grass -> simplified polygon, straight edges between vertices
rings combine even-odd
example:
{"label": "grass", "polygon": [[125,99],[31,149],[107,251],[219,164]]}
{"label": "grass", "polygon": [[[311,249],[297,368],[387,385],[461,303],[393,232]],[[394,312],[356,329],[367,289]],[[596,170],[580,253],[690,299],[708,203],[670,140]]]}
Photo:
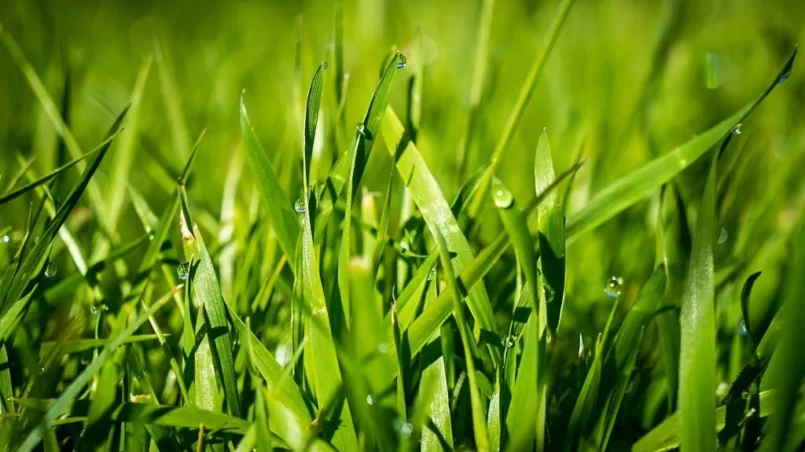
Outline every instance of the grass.
{"label": "grass", "polygon": [[799,450],[805,443],[802,345],[805,199],[800,62],[796,57],[802,7],[773,5],[757,16],[753,0],[740,0],[704,24],[694,3],[671,2],[659,12],[616,1],[559,0],[538,6],[483,0],[474,8],[455,8],[447,3],[315,2],[301,6],[245,2],[224,7],[80,5],[70,9],[16,1],[0,6],[0,78],[9,97],[0,99],[0,439],[7,450],[598,450]]}

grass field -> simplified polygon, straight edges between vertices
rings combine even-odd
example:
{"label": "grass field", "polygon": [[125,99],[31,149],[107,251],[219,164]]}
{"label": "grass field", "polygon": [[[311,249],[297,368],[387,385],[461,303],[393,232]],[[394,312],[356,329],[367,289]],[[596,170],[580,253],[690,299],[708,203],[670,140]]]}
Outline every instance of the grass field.
{"label": "grass field", "polygon": [[805,360],[799,348],[805,344],[805,149],[803,62],[795,54],[805,35],[805,3],[789,1],[742,0],[637,2],[618,0],[342,2],[84,2],[12,0],[0,3],[0,444],[6,450],[513,450],[786,450],[805,448]]}

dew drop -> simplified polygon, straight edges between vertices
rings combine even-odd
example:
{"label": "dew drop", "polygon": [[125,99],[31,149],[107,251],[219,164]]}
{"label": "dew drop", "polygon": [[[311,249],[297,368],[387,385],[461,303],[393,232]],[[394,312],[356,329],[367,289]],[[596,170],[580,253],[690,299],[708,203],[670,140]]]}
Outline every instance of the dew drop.
{"label": "dew drop", "polygon": [[182,262],[177,268],[177,275],[180,280],[186,280],[189,278],[190,270],[190,262]]}
{"label": "dew drop", "polygon": [[9,243],[10,241],[10,236],[8,234],[4,234],[6,235],[3,235],[2,240],[3,243]]}
{"label": "dew drop", "polygon": [[326,70],[328,69],[328,65],[327,61],[322,61],[320,66],[322,70]]}
{"label": "dew drop", "polygon": [[717,398],[722,399],[728,395],[730,387],[728,383],[723,381],[718,384],[716,391],[716,394]]}
{"label": "dew drop", "polygon": [[300,198],[295,201],[294,207],[295,211],[299,214],[304,214],[306,211],[304,201],[304,199],[300,197]]}
{"label": "dew drop", "polygon": [[495,205],[499,208],[506,209],[512,206],[514,199],[512,193],[502,182],[496,181],[493,184],[493,197]]}
{"label": "dew drop", "polygon": [[742,399],[747,400],[751,397],[750,396],[749,391],[744,390],[741,394]]}
{"label": "dew drop", "polygon": [[739,123],[734,127],[733,132],[736,135],[741,135],[742,133],[742,123]]}
{"label": "dew drop", "polygon": [[104,303],[99,306],[100,313],[101,312],[105,312],[109,311],[109,306]]}
{"label": "dew drop", "polygon": [[383,342],[378,345],[377,349],[379,353],[383,354],[387,353],[389,349],[389,345],[387,343]]}
{"label": "dew drop", "polygon": [[366,396],[366,401],[368,405],[373,405],[375,401],[374,397],[370,394]]}
{"label": "dew drop", "polygon": [[98,315],[99,311],[97,307],[96,306],[92,306],[90,311],[92,316],[94,317]]}
{"label": "dew drop", "polygon": [[57,273],[58,269],[55,263],[51,262],[48,262],[45,268],[44,275],[49,278],[55,276]]}
{"label": "dew drop", "polygon": [[516,342],[514,336],[510,335],[508,335],[502,340],[502,345],[507,348],[510,349],[514,347]]}
{"label": "dew drop", "polygon": [[91,363],[91,359],[86,355],[85,355],[81,357],[80,361],[82,365],[88,365]]}
{"label": "dew drop", "polygon": [[45,367],[43,366],[41,366],[39,370],[40,375],[45,373]]}
{"label": "dew drop", "polygon": [[720,245],[725,243],[728,239],[729,235],[726,229],[722,227],[719,236],[716,243]]}
{"label": "dew drop", "polygon": [[398,69],[402,69],[406,67],[407,63],[407,59],[406,58],[402,53],[398,53],[397,55],[399,59],[398,63],[396,64],[396,68]]}
{"label": "dew drop", "polygon": [[612,276],[608,281],[604,290],[606,295],[611,298],[616,298],[621,295],[622,291],[623,283],[623,279],[620,277]]}
{"label": "dew drop", "polygon": [[436,267],[432,268],[428,276],[428,281],[432,281],[436,276]]}
{"label": "dew drop", "polygon": [[787,66],[786,71],[781,74],[780,75],[778,79],[778,83],[783,83],[787,81],[790,77],[792,69],[792,66]]}
{"label": "dew drop", "polygon": [[634,387],[634,382],[630,381],[627,386],[625,390],[625,393],[630,393],[633,391]]}
{"label": "dew drop", "polygon": [[555,296],[555,293],[551,286],[550,286],[546,284],[544,286],[543,284],[543,289],[545,297],[547,303],[549,303],[553,301]]}

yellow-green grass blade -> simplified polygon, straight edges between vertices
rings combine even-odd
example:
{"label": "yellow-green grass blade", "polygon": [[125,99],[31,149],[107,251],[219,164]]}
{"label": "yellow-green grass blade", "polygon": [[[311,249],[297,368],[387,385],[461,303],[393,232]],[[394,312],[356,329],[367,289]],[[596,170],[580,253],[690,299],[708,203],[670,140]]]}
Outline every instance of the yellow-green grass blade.
{"label": "yellow-green grass blade", "polygon": [[568,240],[572,241],[610,219],[615,215],[650,195],[657,189],[695,162],[747,117],[771,92],[778,84],[785,80],[783,76],[790,73],[797,52],[796,48],[767,89],[759,96],[732,115],[693,139],[658,158],[618,179],[595,195],[582,210],[570,217],[567,227]]}
{"label": "yellow-green grass blade", "polygon": [[240,95],[240,120],[242,137],[249,164],[271,225],[280,247],[290,263],[296,261],[296,245],[300,231],[300,227],[298,219],[274,169],[255,132],[251,125],[245,103],[245,92]]}
{"label": "yellow-green grass blade", "polygon": [[[566,272],[565,267],[565,223],[559,193],[551,192],[538,207],[538,221],[540,253],[540,263],[542,286],[543,293],[547,299],[546,307],[547,325],[551,333],[555,336],[559,326],[564,298]],[[536,193],[542,193],[555,179],[554,164],[548,139],[547,131],[543,130],[538,143],[535,155],[535,164],[534,168]]]}
{"label": "yellow-green grass blade", "polygon": [[480,189],[470,203],[469,212],[472,217],[476,216],[488,192],[492,176],[496,173],[503,154],[510,144],[515,132],[521,121],[526,108],[537,85],[546,62],[554,47],[560,32],[573,5],[576,0],[561,0],[558,11],[548,32],[548,37],[545,45],[535,59],[530,68],[525,81],[519,93],[514,106],[507,119],[500,137],[497,142],[490,158],[490,164],[487,168],[481,181]]}
{"label": "yellow-green grass blade", "polygon": [[[455,270],[459,275],[472,260],[474,256],[467,239],[461,231],[456,220],[435,179],[429,170],[425,161],[414,144],[405,138],[405,130],[393,110],[389,109],[384,117],[382,132],[386,145],[391,155],[397,158],[396,165],[399,174],[404,181],[429,228],[432,235],[441,234],[452,251],[457,254],[454,260]],[[476,328],[496,336],[497,329],[489,298],[483,283],[479,282],[476,287],[470,289],[467,301],[476,323]],[[496,344],[489,344],[490,352],[496,362],[500,354]],[[401,150],[397,151],[399,145]]]}
{"label": "yellow-green grass blade", "polygon": [[[196,297],[203,305],[206,338],[209,342],[215,369],[215,373],[223,387],[226,401],[230,413],[235,416],[240,416],[240,403],[237,388],[236,377],[232,352],[233,348],[227,319],[225,303],[211,258],[197,225],[191,223],[187,210],[183,186],[180,187],[180,203],[182,207],[180,215],[182,238],[186,260],[196,267],[191,272],[190,278]],[[188,228],[192,225],[192,231]]]}
{"label": "yellow-green grass blade", "polygon": [[692,252],[684,287],[680,317],[681,339],[678,400],[681,417],[681,443],[685,449],[703,451],[716,450],[715,419],[716,359],[715,291],[713,250],[715,239],[716,212],[715,203],[717,153],[713,153],[713,157],[700,207],[693,239]]}
{"label": "yellow-green grass blade", "polygon": [[[304,323],[308,346],[306,350],[305,372],[315,391],[316,398],[321,410],[325,404],[338,399],[342,384],[342,380],[329,318],[327,305],[320,277],[318,257],[313,240],[313,233],[310,220],[315,217],[315,205],[310,201],[316,199],[311,192],[311,197],[305,196],[305,217],[302,234],[301,253],[301,263],[298,276],[301,286],[302,300],[305,304],[308,313]],[[340,450],[356,450],[357,442],[348,403],[344,403],[339,411],[329,415],[341,420],[332,433],[332,443]]]}

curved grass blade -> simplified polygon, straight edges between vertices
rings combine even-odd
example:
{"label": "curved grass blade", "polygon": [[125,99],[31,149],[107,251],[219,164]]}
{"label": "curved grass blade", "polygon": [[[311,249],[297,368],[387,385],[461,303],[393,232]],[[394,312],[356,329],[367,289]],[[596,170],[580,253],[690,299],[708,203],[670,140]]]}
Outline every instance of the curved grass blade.
{"label": "curved grass blade", "polygon": [[673,178],[696,161],[748,116],[780,82],[785,80],[784,75],[790,73],[797,52],[796,48],[790,57],[767,89],[757,98],[728,118],[693,139],[664,155],[653,160],[641,168],[618,179],[600,192],[579,212],[569,219],[567,227],[568,240],[571,241],[586,232],[590,231],[632,205],[645,198],[662,185]]}
{"label": "curved grass blade", "polygon": [[327,68],[326,63],[322,62],[316,70],[310,84],[307,96],[304,127],[304,150],[303,154],[304,184],[304,189],[306,193],[310,184],[310,167],[312,162],[313,146],[317,127],[322,95],[323,81],[323,71]]}
{"label": "curved grass blade", "polygon": [[751,338],[753,344],[756,344],[758,339],[754,330],[750,321],[750,297],[752,289],[756,281],[762,273],[759,271],[752,274],[747,278],[742,287],[740,297],[742,318],[743,324],[748,336]]}
{"label": "curved grass blade", "polygon": [[681,335],[679,386],[679,407],[681,415],[681,442],[685,448],[702,451],[715,450],[717,442],[715,432],[715,416],[716,404],[713,396],[716,388],[716,355],[715,296],[713,250],[715,239],[715,202],[717,153],[714,153],[699,211],[688,272],[684,287],[680,317]]}

